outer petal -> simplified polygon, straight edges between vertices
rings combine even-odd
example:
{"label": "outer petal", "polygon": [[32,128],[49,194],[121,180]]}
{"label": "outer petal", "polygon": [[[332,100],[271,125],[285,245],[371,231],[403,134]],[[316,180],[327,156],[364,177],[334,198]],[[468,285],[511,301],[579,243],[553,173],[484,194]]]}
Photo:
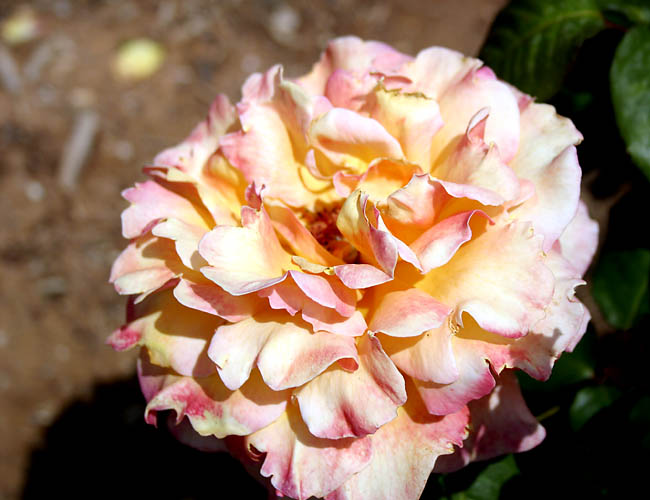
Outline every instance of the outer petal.
{"label": "outer petal", "polygon": [[356,37],[348,36],[332,40],[318,63],[316,63],[309,74],[299,79],[298,83],[313,95],[324,95],[327,81],[332,73],[338,69],[353,71],[391,73],[399,69],[412,58],[397,51],[388,45],[374,41],[364,41]]}
{"label": "outer petal", "polygon": [[146,386],[158,385],[157,391],[149,396],[144,418],[151,423],[155,423],[155,414],[159,411],[174,410],[176,414],[176,425],[180,424],[183,417],[187,416],[196,432],[203,437],[211,435],[221,438],[230,435],[247,435],[268,425],[278,418],[285,410],[288,397],[287,392],[276,392],[269,389],[258,375],[254,376],[239,390],[234,392],[227,389],[216,374],[207,378],[199,379],[177,376],[169,372],[162,374],[160,370],[141,357],[138,368],[140,380]]}
{"label": "outer petal", "polygon": [[469,413],[466,408],[454,414],[443,417],[430,416],[415,393],[410,393],[406,405],[398,410],[398,417],[380,428],[372,437],[373,455],[370,465],[344,483],[341,487],[328,497],[327,500],[418,500],[438,457],[452,453],[454,445],[461,446],[467,434],[466,428],[469,421]]}
{"label": "outer petal", "polygon": [[274,232],[268,216],[264,210],[256,211],[248,207],[242,207],[242,227],[220,226],[205,235],[199,245],[199,253],[210,265],[201,269],[205,276],[233,295],[241,295],[256,291],[281,281],[285,278],[284,272],[291,266],[290,256],[282,248]]}
{"label": "outer petal", "polygon": [[353,372],[348,372],[338,367],[332,367],[305,385],[294,392],[299,404],[302,416],[310,431],[313,435],[321,438],[336,439],[354,436],[359,437],[374,433],[380,427],[395,418],[397,408],[406,402],[406,392],[403,377],[384,352],[376,337],[362,336],[358,344],[359,356],[359,368]]}
{"label": "outer petal", "polygon": [[420,92],[433,99],[439,101],[449,88],[460,82],[471,72],[479,68],[483,64],[480,60],[468,57],[459,52],[441,47],[431,47],[419,52],[414,60],[404,65],[402,69],[403,74],[411,79],[412,83],[406,88],[410,92]]}
{"label": "outer petal", "polygon": [[467,311],[485,329],[508,337],[518,337],[526,334],[537,321],[544,317],[545,309],[552,297],[554,280],[553,275],[543,262],[540,238],[533,236],[531,228],[527,225],[514,222],[503,226],[488,226],[487,230],[469,244],[461,247],[450,262],[429,272],[416,286],[425,290],[444,303],[454,307],[456,323],[462,324],[462,312]]}
{"label": "outer petal", "polygon": [[254,295],[234,296],[225,291],[211,282],[196,282],[185,279],[180,279],[179,283],[174,289],[173,293],[177,301],[187,307],[210,314],[218,316],[230,322],[237,322],[249,317],[261,307],[261,300],[257,299]]}
{"label": "outer petal", "polygon": [[408,337],[417,336],[426,331],[441,326],[451,311],[449,307],[439,302],[428,294],[420,290],[412,289],[382,293],[381,288],[376,291],[379,300],[373,312],[369,327],[374,332],[379,332],[398,337]]}
{"label": "outer petal", "polygon": [[551,105],[530,103],[521,113],[521,135],[520,148],[510,165],[519,177],[534,182],[536,196],[512,213],[522,220],[532,220],[536,230],[545,235],[544,250],[549,249],[575,215],[579,198],[581,174],[575,151],[571,146],[580,143],[583,138],[569,119],[558,116]]}
{"label": "outer petal", "polygon": [[142,300],[150,293],[158,289],[170,280],[176,277],[183,272],[183,267],[179,261],[170,242],[146,235],[132,241],[114,262],[111,271],[110,280],[114,285],[118,293],[125,295],[142,294],[137,300],[138,302]]}
{"label": "outer petal", "polygon": [[490,107],[490,115],[487,120],[485,132],[485,140],[488,144],[494,142],[498,147],[503,161],[508,164],[517,151],[519,143],[519,110],[517,100],[515,96],[506,84],[497,80],[493,72],[486,67],[468,74],[461,82],[456,84],[445,93],[439,101],[441,113],[445,124],[433,139],[432,148],[433,157],[441,160],[445,158],[444,150],[453,151],[460,137],[464,134],[471,119],[482,108]]}
{"label": "outer petal", "polygon": [[198,254],[198,246],[200,239],[208,232],[205,227],[194,226],[174,218],[168,218],[168,219],[154,226],[151,233],[159,237],[169,239],[175,242],[176,252],[185,266],[190,269],[198,271],[208,263]]}
{"label": "outer petal", "polygon": [[258,319],[251,318],[234,324],[218,328],[211,342],[208,353],[210,357],[216,364],[220,375],[226,386],[233,390],[239,388],[249,377],[255,363],[258,367],[264,380],[272,389],[279,390],[302,385],[321,373],[337,360],[347,359],[358,360],[353,338],[345,336],[322,332],[310,333],[308,329],[296,323],[281,319],[262,322]]}
{"label": "outer petal", "polygon": [[131,206],[122,212],[122,230],[124,238],[136,238],[148,230],[153,222],[157,222],[162,218],[173,217],[193,225],[209,227],[199,210],[187,199],[164,187],[159,182],[147,181],[143,183],[136,183],[134,187],[123,191],[122,195],[127,201],[131,202]]}
{"label": "outer petal", "polygon": [[508,453],[527,451],[537,446],[545,438],[545,431],[528,409],[521,394],[517,380],[512,371],[508,370],[499,375],[497,387],[490,394],[469,404],[470,406],[472,432],[461,448],[457,449],[454,454],[443,457],[437,462],[434,472],[441,473],[452,472],[473,461],[484,460]]}
{"label": "outer petal", "polygon": [[134,315],[137,318],[114,332],[109,338],[107,342],[117,350],[126,350],[138,345],[146,346],[152,362],[160,367],[170,367],[181,375],[202,377],[215,373],[215,366],[207,356],[208,340],[218,326],[223,323],[223,319],[181,306],[173,297],[169,289],[152,295],[142,303],[135,306]]}
{"label": "outer petal", "polygon": [[261,470],[262,477],[271,477],[271,484],[283,495],[300,500],[305,500],[313,496],[322,498],[338,487],[349,478],[366,467],[371,458],[371,442],[369,437],[357,439],[352,438],[332,440],[317,438],[310,433],[300,417],[297,409],[289,407],[285,414],[272,424],[246,438],[247,445],[252,446],[258,451],[266,454]]}
{"label": "outer petal", "polygon": [[536,178],[530,179],[535,183],[536,195],[510,212],[514,218],[524,221],[530,221],[537,232],[544,235],[544,252],[549,250],[575,216],[579,202],[581,170],[579,164],[575,147],[570,146],[561,153],[550,163],[537,172]]}
{"label": "outer petal", "polygon": [[597,222],[590,218],[585,203],[580,201],[578,205],[578,209],[575,216],[561,235],[558,241],[560,250],[564,258],[567,259],[576,270],[579,278],[585,273],[591,262],[595,253],[597,247],[599,230]]}

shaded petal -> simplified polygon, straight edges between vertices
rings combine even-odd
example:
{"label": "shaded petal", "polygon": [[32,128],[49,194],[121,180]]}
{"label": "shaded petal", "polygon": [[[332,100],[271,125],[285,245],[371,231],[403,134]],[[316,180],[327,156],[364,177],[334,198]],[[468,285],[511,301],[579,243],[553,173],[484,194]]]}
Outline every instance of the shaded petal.
{"label": "shaded petal", "polygon": [[218,316],[230,322],[237,322],[253,315],[261,307],[260,300],[253,295],[234,296],[225,291],[211,282],[196,282],[181,278],[173,292],[176,299],[182,304],[187,307],[210,314]]}
{"label": "shaded petal", "polygon": [[242,207],[242,227],[218,226],[204,236],[199,245],[199,253],[210,265],[200,270],[206,277],[233,295],[241,295],[262,289],[285,279],[285,270],[291,266],[290,256],[281,247],[267,214],[264,210],[257,211],[248,207]]}
{"label": "shaded petal", "polygon": [[405,186],[415,174],[421,174],[420,168],[413,163],[385,158],[381,158],[373,161],[363,174],[347,174],[343,171],[338,171],[333,178],[333,182],[338,194],[347,198],[356,189],[360,190],[367,194],[372,201],[382,201],[397,190]]}
{"label": "shaded petal", "polygon": [[122,233],[125,238],[136,238],[148,230],[152,224],[164,218],[173,217],[197,226],[209,227],[206,223],[197,209],[189,200],[164,187],[156,181],[146,181],[142,183],[136,183],[134,187],[124,190],[122,196],[132,205],[122,212]]}
{"label": "shaded petal", "polygon": [[585,273],[591,262],[595,253],[597,247],[599,230],[598,223],[589,217],[587,207],[584,202],[580,201],[578,205],[578,209],[575,216],[563,232],[556,244],[559,244],[559,248],[563,257],[569,261],[576,270],[579,278]]}
{"label": "shaded petal", "polygon": [[112,266],[109,281],[114,284],[116,291],[121,295],[142,294],[136,301],[141,302],[148,294],[160,288],[170,280],[180,275],[183,271],[183,267],[179,261],[173,246],[171,242],[146,235],[131,242],[115,261]]}
{"label": "shaded petal", "polygon": [[488,395],[469,404],[472,432],[461,448],[457,448],[453,455],[442,457],[436,464],[434,473],[449,473],[461,468],[472,461],[483,460],[506,454],[527,451],[537,446],[545,438],[545,430],[530,412],[521,394],[517,380],[513,372],[506,370],[498,378],[498,382],[494,390]]}
{"label": "shaded petal", "polygon": [[216,328],[223,323],[223,319],[181,306],[174,298],[170,289],[150,296],[143,302],[134,306],[133,315],[135,319],[119,329],[110,336],[107,342],[117,350],[129,349],[137,345],[145,346],[153,363],[162,367],[169,367],[181,375],[203,377],[215,373],[215,366],[207,356],[208,339],[212,336]]}
{"label": "shaded petal", "polygon": [[[406,393],[404,379],[382,349],[377,338],[363,335],[357,346],[359,353],[359,368],[353,372],[348,372],[338,367],[332,367],[305,385],[294,392],[299,404],[302,416],[310,431],[316,437],[334,439],[371,434],[395,417],[397,408],[406,402]],[[359,397],[364,398],[361,405]]]}
{"label": "shaded petal", "polygon": [[381,284],[391,280],[392,276],[386,273],[374,266],[366,264],[347,264],[334,267],[334,271],[337,277],[348,287],[352,289],[362,289],[367,288]]}
{"label": "shaded petal", "polygon": [[152,234],[159,237],[174,240],[176,252],[185,266],[190,269],[198,271],[202,267],[208,263],[202,258],[198,252],[198,245],[200,240],[207,232],[206,228],[188,224],[176,218],[169,218],[153,227]]}
{"label": "shaded petal", "polygon": [[455,445],[460,447],[467,434],[467,426],[469,422],[469,411],[465,408],[454,414],[442,417],[429,415],[416,394],[409,393],[408,402],[399,409],[397,418],[382,427],[372,436],[373,456],[369,466],[349,479],[337,490],[326,498],[329,500],[364,500],[368,499],[401,500],[417,500],[421,494],[438,457],[452,453]]}
{"label": "shaded petal", "polygon": [[251,435],[246,438],[247,447],[254,447],[255,452],[266,453],[260,472],[263,477],[271,477],[271,483],[280,494],[299,500],[305,500],[311,497],[323,497],[338,487],[354,474],[366,467],[371,458],[372,452],[370,437],[356,439],[348,438],[332,440],[317,438],[310,433],[300,417],[297,408],[289,406],[284,414],[271,425]]}
{"label": "shaded petal", "polygon": [[375,308],[368,328],[374,332],[380,332],[397,337],[408,337],[417,336],[428,330],[441,326],[451,311],[449,307],[439,302],[423,291],[411,288],[410,289],[385,293],[378,292],[380,298]]}
{"label": "shaded petal", "polygon": [[474,238],[470,244],[462,246],[448,263],[429,272],[416,286],[429,292],[440,301],[453,307],[455,311],[455,321],[462,326],[462,312],[468,312],[486,330],[510,337],[519,337],[526,334],[536,322],[545,316],[544,310],[552,298],[554,283],[553,275],[545,264],[541,248],[541,237],[533,235],[531,227],[527,224],[513,222],[505,225],[488,226],[483,234]]}
{"label": "shaded petal", "polygon": [[[257,373],[238,391],[231,391],[225,387],[217,375],[199,379],[178,376],[168,372],[161,375],[159,368],[150,364],[145,358],[141,358],[138,368],[140,380],[152,377],[157,378],[158,390],[148,398],[148,402],[145,412],[145,419],[150,423],[154,422],[157,411],[172,410],[176,413],[176,425],[180,424],[184,417],[188,418],[194,431],[201,436],[214,436],[221,438],[230,435],[247,435],[269,425],[284,412],[287,404],[288,393],[272,391],[263,382]],[[151,386],[152,381],[143,380],[145,385]]]}
{"label": "shaded petal", "polygon": [[216,363],[218,371],[226,386],[233,390],[239,388],[249,377],[254,364],[257,365],[267,385],[276,391],[302,385],[321,373],[337,360],[346,359],[358,360],[353,338],[324,332],[311,333],[308,329],[293,322],[262,321],[258,319],[250,318],[234,324],[218,328],[213,338],[208,351],[210,358]]}

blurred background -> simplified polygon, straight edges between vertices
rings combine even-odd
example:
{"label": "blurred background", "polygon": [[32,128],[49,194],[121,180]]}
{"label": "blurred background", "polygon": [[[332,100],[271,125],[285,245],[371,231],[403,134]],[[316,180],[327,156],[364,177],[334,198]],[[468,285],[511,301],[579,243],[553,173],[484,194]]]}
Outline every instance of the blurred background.
{"label": "blurred background", "polygon": [[[59,494],[69,497],[230,498],[229,485],[236,485],[238,497],[264,498],[265,494],[228,455],[204,455],[178,445],[166,433],[144,426],[144,404],[135,379],[135,352],[116,354],[103,342],[124,320],[124,301],[107,282],[110,265],[127,242],[121,238],[120,213],[126,206],[119,193],[143,177],[141,169],[157,152],[180,141],[204,115],[216,92],[223,92],[236,102],[245,76],[280,62],[289,78],[307,72],[331,37],[349,34],[383,41],[410,55],[432,45],[443,45],[471,55],[478,55],[492,23],[508,0],[403,0],[387,2],[356,0],[314,0],[307,2],[276,0],[48,0],[25,2],[1,0],[0,15],[0,499],[37,498]],[[595,40],[568,80],[576,87],[556,94],[554,103],[575,120],[587,139],[578,151],[586,176],[584,196],[605,234],[612,207],[621,206],[615,247],[639,247],[621,227],[647,198],[647,180],[629,163],[610,108],[599,114],[601,128],[591,136],[582,126],[594,128],[594,111],[603,92],[608,100],[607,70],[595,63],[605,52],[610,59],[624,31],[616,30]],[[533,384],[524,388],[533,394],[532,410],[558,429],[549,445],[517,466],[525,472],[525,461],[569,467],[571,461],[585,458],[566,451],[566,442],[592,441],[591,435],[580,438],[564,420],[578,389],[586,385],[619,384],[609,399],[616,400],[638,373],[626,365],[644,364],[648,340],[637,341],[626,326],[618,338],[586,291],[582,295],[595,318],[583,350],[566,369],[571,389],[551,397]],[[427,487],[430,499],[450,492],[456,481],[470,486],[485,468],[470,469],[466,476]],[[610,452],[624,450],[635,438],[624,421],[618,431],[602,441]],[[597,90],[583,90],[581,81],[603,79]],[[607,170],[605,162],[615,162],[616,169]]]}

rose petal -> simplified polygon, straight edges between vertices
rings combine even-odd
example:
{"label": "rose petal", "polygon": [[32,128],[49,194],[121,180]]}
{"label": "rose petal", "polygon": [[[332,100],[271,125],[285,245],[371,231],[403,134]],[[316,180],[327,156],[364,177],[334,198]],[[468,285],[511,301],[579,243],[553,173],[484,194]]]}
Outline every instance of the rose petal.
{"label": "rose petal", "polygon": [[545,438],[545,430],[529,411],[521,394],[517,380],[513,372],[507,370],[500,375],[495,389],[488,395],[469,404],[472,432],[461,448],[457,448],[453,455],[442,456],[433,470],[437,473],[450,473],[473,461],[484,460],[505,454],[527,451],[537,446]]}
{"label": "rose petal", "polygon": [[[239,391],[231,391],[225,387],[217,375],[199,379],[178,376],[168,372],[160,382],[160,389],[149,398],[145,413],[146,421],[153,422],[158,411],[173,410],[176,414],[176,424],[180,424],[184,416],[188,418],[195,432],[202,436],[214,436],[221,438],[230,435],[246,435],[265,427],[277,419],[286,409],[288,393],[272,391],[264,384],[259,375],[253,376]],[[155,366],[142,359],[138,368],[141,380],[150,376],[161,377]]]}
{"label": "rose petal", "polygon": [[469,312],[483,329],[509,337],[518,337],[526,334],[536,322],[544,317],[546,307],[552,298],[554,281],[552,273],[544,263],[541,253],[541,237],[533,235],[529,225],[513,222],[505,225],[488,226],[485,232],[460,248],[448,263],[429,272],[416,286],[430,293],[438,300],[453,307],[455,311],[455,321],[462,325],[462,312]]}
{"label": "rose petal", "polygon": [[577,271],[577,276],[580,277],[585,273],[591,262],[597,248],[599,231],[597,222],[590,218],[585,203],[580,200],[576,214],[557,241],[563,257],[566,258]]}
{"label": "rose petal", "polygon": [[[359,353],[359,368],[353,372],[348,372],[338,367],[332,367],[305,385],[295,391],[303,418],[313,436],[330,439],[337,439],[354,436],[361,437],[372,433],[397,416],[396,409],[406,401],[406,392],[403,377],[384,352],[376,337],[362,336],[357,346]],[[363,404],[359,404],[359,395],[363,395]]]}
{"label": "rose petal", "polygon": [[455,445],[460,446],[467,435],[466,428],[469,422],[469,413],[466,408],[454,414],[441,417],[429,415],[415,393],[411,393],[405,406],[398,409],[398,417],[382,427],[372,436],[373,456],[369,465],[359,473],[353,476],[325,500],[359,500],[384,498],[394,500],[416,500],[420,497],[436,461],[440,456],[452,453]]}
{"label": "rose petal", "polygon": [[208,263],[198,254],[198,245],[200,240],[207,232],[206,228],[188,224],[175,218],[169,218],[152,228],[152,234],[159,237],[174,240],[176,252],[185,266],[190,269],[198,271]]}
{"label": "rose petal", "polygon": [[378,289],[377,293],[378,299],[368,328],[374,332],[379,332],[398,337],[408,337],[417,336],[426,331],[441,326],[451,311],[449,307],[439,302],[422,290],[409,289],[384,293]]}
{"label": "rose petal", "polygon": [[257,365],[267,385],[275,390],[281,390],[302,385],[316,376],[337,360],[347,358],[357,361],[357,355],[354,340],[350,337],[322,332],[311,333],[306,327],[294,322],[287,321],[278,316],[276,320],[262,321],[258,318],[250,318],[234,324],[219,327],[212,339],[208,352],[209,357],[216,363],[218,371],[226,386],[233,390],[239,388],[249,377],[254,364]]}
{"label": "rose petal", "polygon": [[281,247],[267,214],[264,210],[256,211],[248,207],[242,207],[242,227],[219,226],[207,233],[199,243],[199,253],[210,265],[200,270],[206,277],[233,295],[243,295],[272,285],[285,279],[285,272],[291,265],[291,258]]}

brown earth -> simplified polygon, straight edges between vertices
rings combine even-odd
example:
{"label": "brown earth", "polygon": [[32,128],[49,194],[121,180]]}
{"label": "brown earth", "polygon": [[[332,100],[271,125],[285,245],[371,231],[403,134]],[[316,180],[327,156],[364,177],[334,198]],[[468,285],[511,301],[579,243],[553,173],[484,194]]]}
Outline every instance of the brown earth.
{"label": "brown earth", "polygon": [[[506,0],[403,0],[392,2],[349,0],[318,0],[286,3],[274,0],[112,1],[41,0],[29,3],[39,22],[40,34],[32,41],[5,49],[16,62],[22,79],[16,93],[0,87],[0,499],[20,497],[32,450],[43,445],[44,433],[71,401],[88,398],[96,385],[133,374],[135,353],[115,353],[103,343],[107,335],[122,322],[124,302],[107,282],[110,265],[125,243],[120,234],[120,211],[126,207],[119,192],[143,176],[139,169],[160,150],[181,140],[203,116],[217,91],[237,101],[239,89],[246,75],[281,61],[290,77],[307,71],[329,38],[346,34],[384,41],[409,54],[432,45],[443,45],[471,54],[476,54],[497,11]],[[161,69],[148,79],[133,84],[117,80],[110,69],[112,59],[121,42],[144,35],[163,45],[167,56]],[[99,133],[74,189],[60,187],[60,159],[76,118],[86,108],[99,113]],[[0,21],[16,12],[20,2],[0,2]]]}

